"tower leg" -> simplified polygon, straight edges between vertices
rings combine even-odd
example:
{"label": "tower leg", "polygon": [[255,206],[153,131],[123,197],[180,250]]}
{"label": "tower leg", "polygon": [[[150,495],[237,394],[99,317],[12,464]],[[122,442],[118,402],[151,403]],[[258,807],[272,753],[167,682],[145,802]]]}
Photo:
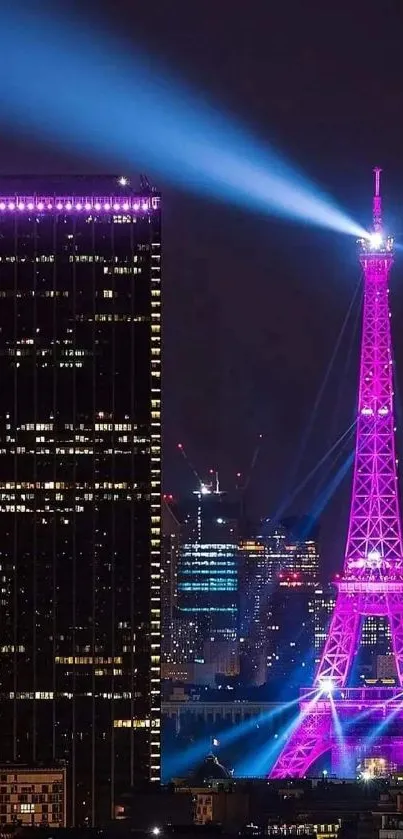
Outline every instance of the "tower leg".
{"label": "tower leg", "polygon": [[360,614],[360,596],[353,593],[339,592],[335,606],[325,645],[315,679],[315,685],[325,679],[329,679],[338,687],[344,687],[358,643],[361,619]]}
{"label": "tower leg", "polygon": [[283,778],[290,777],[299,778],[304,777],[312,764],[325,752],[331,747],[331,714],[312,711],[300,719],[271,770],[269,776],[271,778]]}

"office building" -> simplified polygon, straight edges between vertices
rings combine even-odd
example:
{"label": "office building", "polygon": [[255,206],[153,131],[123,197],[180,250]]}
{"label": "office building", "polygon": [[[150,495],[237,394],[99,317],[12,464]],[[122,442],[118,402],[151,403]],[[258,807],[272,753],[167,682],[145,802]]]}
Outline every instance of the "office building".
{"label": "office building", "polygon": [[321,652],[326,639],[329,626],[335,604],[336,596],[336,586],[329,583],[324,585],[318,584],[315,589],[313,597],[314,619],[314,637],[315,663],[319,662]]}
{"label": "office building", "polygon": [[307,516],[301,517],[290,517],[277,524],[271,524],[270,520],[264,523],[262,530],[266,540],[270,570],[270,575],[273,580],[285,575],[288,579],[290,574],[295,574],[300,581],[309,586],[314,586],[318,583],[319,568],[318,529]]}
{"label": "office building", "polygon": [[259,686],[269,680],[273,685],[295,678],[304,680],[305,674],[311,666],[311,651],[314,639],[313,591],[318,582],[319,566],[318,533],[308,518],[291,518],[280,523],[274,523],[269,520],[262,522],[259,536],[241,542],[240,547],[241,661],[242,681]]}
{"label": "office building", "polygon": [[237,505],[228,500],[226,494],[219,490],[218,486],[210,487],[203,485],[192,498],[179,505],[178,516],[181,522],[181,532],[178,562],[178,611],[181,618],[188,623],[197,624],[198,636],[196,655],[199,659],[203,657],[203,644],[207,641],[227,642],[232,645],[237,643],[239,632],[239,617],[238,532],[239,522]]}
{"label": "office building", "polygon": [[1,656],[2,759],[32,764],[67,760],[71,779],[67,823],[95,825],[113,814],[115,791],[160,776],[160,540],[161,536],[160,199],[145,182],[138,192],[122,177],[2,178],[0,202],[0,373],[2,392],[0,411],[0,553],[3,610]]}
{"label": "office building", "polygon": [[268,653],[267,657],[268,673],[268,678],[280,685],[286,682],[289,690],[297,689],[305,684],[313,671],[314,665],[314,615],[313,592],[311,585],[297,578],[294,572],[289,575],[282,574],[272,594],[271,601],[271,630],[268,636]]}
{"label": "office building", "polygon": [[0,827],[32,827],[53,828],[66,827],[66,768],[62,766],[52,767],[30,767],[16,764],[12,765],[0,765]]}
{"label": "office building", "polygon": [[178,561],[180,526],[173,512],[173,496],[163,496],[163,503],[162,527],[163,531],[161,558],[161,624],[162,628],[161,649],[162,663],[171,661],[175,644],[177,617],[177,577]]}
{"label": "office building", "polygon": [[239,547],[240,581],[240,661],[241,680],[246,684],[253,685],[263,685],[267,678],[267,661],[271,645],[272,622],[271,615],[271,598],[273,591],[274,583],[272,575],[273,570],[268,551],[266,541],[261,537],[241,539]]}
{"label": "office building", "polygon": [[240,589],[240,637],[253,637],[258,645],[266,640],[266,624],[265,617],[269,611],[271,593],[273,587],[272,568],[266,543],[261,537],[240,540],[239,549]]}

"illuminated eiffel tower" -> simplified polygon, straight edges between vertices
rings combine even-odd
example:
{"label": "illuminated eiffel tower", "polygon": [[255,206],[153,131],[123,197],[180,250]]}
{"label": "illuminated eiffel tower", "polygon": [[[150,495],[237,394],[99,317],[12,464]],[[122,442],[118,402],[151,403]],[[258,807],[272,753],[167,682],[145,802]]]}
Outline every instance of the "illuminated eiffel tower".
{"label": "illuminated eiffel tower", "polygon": [[[338,594],[328,634],[312,687],[301,691],[300,715],[270,773],[271,778],[304,776],[315,761],[328,750],[332,750],[332,770],[342,774],[355,774],[358,761],[365,757],[378,757],[394,765],[403,765],[403,555],[394,434],[393,373],[388,284],[393,258],[393,239],[384,235],[380,189],[380,169],[375,169],[375,192],[373,202],[373,228],[368,237],[360,241],[360,261],[364,276],[364,303],[353,488],[343,575],[338,584]],[[362,622],[368,616],[385,616],[389,619],[399,688],[348,688],[348,679],[360,640]]]}

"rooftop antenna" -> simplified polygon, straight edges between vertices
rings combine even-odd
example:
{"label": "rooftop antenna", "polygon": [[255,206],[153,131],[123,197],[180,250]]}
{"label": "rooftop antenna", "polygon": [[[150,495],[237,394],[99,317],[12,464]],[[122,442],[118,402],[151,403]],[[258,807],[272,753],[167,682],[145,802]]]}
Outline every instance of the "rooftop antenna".
{"label": "rooftop antenna", "polygon": [[382,231],[382,200],[380,192],[380,178],[382,169],[376,166],[373,171],[375,176],[375,188],[373,200],[373,226],[374,232],[378,232]]}

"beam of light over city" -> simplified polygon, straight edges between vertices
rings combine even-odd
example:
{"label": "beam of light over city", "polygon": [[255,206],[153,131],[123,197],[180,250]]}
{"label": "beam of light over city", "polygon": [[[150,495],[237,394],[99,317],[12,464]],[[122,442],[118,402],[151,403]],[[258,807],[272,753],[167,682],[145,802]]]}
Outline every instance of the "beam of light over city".
{"label": "beam of light over city", "polygon": [[0,38],[3,62],[7,69],[0,82],[0,124],[40,142],[56,144],[61,148],[93,159],[95,165],[119,165],[125,170],[144,168],[152,175],[174,183],[187,190],[254,210],[331,229],[354,236],[366,236],[365,231],[297,170],[288,164],[268,146],[260,143],[239,124],[224,116],[221,108],[208,105],[198,91],[193,92],[170,75],[149,56],[142,54],[124,41],[103,34],[81,20],[56,18],[55,13],[23,3],[4,10]]}
{"label": "beam of light over city", "polygon": [[318,520],[331,499],[332,499],[337,489],[344,479],[353,463],[354,457],[354,452],[351,452],[346,458],[339,468],[337,472],[329,482],[316,500],[310,513],[311,517],[314,521]]}
{"label": "beam of light over city", "polygon": [[293,488],[305,453],[308,441],[312,433],[315,424],[318,418],[318,412],[325,391],[334,369],[336,368],[336,360],[346,332],[361,286],[361,277],[355,288],[332,351],[330,359],[327,366],[310,414],[307,424],[302,433],[301,440],[296,456],[293,461],[290,474],[287,480],[287,488],[285,492],[285,497],[284,506],[286,509],[288,502],[287,496]]}
{"label": "beam of light over city", "polygon": [[298,725],[312,712],[322,695],[321,691],[316,690],[312,695],[312,698],[306,705],[290,723],[284,727],[280,735],[274,739],[271,739],[265,747],[250,757],[248,761],[244,761],[235,769],[235,774],[253,777],[265,774],[275,762],[277,757],[286,742]]}
{"label": "beam of light over city", "polygon": [[[186,773],[203,760],[211,749],[212,738],[210,736],[202,738],[188,748],[164,758],[163,763],[163,775],[165,780],[169,780],[173,777],[178,776],[182,773]],[[282,703],[269,711],[258,716],[254,716],[237,725],[225,728],[214,736],[219,741],[220,747],[226,746],[241,738],[257,726],[266,724],[275,718],[299,703],[299,697],[288,702]],[[312,694],[316,693],[313,689]]]}
{"label": "beam of light over city", "polygon": [[356,421],[355,419],[342,434],[338,438],[303,479],[288,496],[286,500],[282,501],[278,508],[274,517],[274,521],[279,521],[286,510],[304,488],[308,484],[330,457],[352,433],[356,425]]}

